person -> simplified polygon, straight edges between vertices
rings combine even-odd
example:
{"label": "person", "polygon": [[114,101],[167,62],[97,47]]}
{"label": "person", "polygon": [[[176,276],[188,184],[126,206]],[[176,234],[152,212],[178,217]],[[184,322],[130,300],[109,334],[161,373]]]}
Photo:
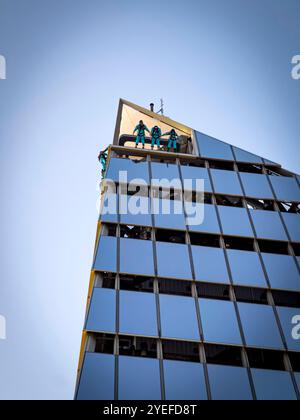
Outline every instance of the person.
{"label": "person", "polygon": [[102,169],[101,174],[102,172],[102,177],[104,178],[106,170],[107,162],[108,152],[108,148],[107,148],[103,151],[101,151],[98,157],[98,159],[101,165],[102,165]]}
{"label": "person", "polygon": [[152,137],[151,149],[153,150],[155,145],[157,145],[158,148],[160,148],[160,138],[162,134],[160,127],[158,127],[157,125],[153,127],[151,131],[151,139]]}
{"label": "person", "polygon": [[173,146],[175,153],[177,150],[177,143],[178,135],[175,130],[176,129],[171,129],[170,131],[162,135],[165,136],[169,136],[169,140],[167,150],[168,152]]}
{"label": "person", "polygon": [[143,122],[142,119],[137,126],[135,128],[133,132],[133,134],[134,136],[137,131],[136,143],[136,147],[135,145],[136,149],[141,141],[142,144],[143,146],[143,150],[145,147],[145,134],[146,130],[149,134],[151,134],[148,128]]}

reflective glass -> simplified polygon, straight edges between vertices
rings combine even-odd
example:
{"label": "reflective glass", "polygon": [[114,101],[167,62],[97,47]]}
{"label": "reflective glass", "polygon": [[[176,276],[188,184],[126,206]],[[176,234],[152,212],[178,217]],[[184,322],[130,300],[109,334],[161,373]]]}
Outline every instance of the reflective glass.
{"label": "reflective glass", "polygon": [[191,269],[188,248],[188,246],[186,245],[157,242],[156,246],[157,248],[157,253],[158,275],[161,277],[173,278],[188,279],[192,279]]}
{"label": "reflective glass", "polygon": [[196,363],[178,361],[164,360],[164,375],[166,394],[166,400],[206,400],[207,396],[206,389],[203,365]]}
{"label": "reflective glass", "polygon": [[105,237],[101,236],[99,242],[98,246],[95,260],[94,265],[94,270],[102,271],[115,272],[117,271],[117,239],[113,237]]}
{"label": "reflective glass", "polygon": [[209,380],[211,388],[212,396],[213,400],[251,400],[253,399],[247,371],[245,368],[227,366],[215,365],[208,365]]}
{"label": "reflective glass", "polygon": [[118,221],[118,199],[117,194],[110,193],[106,193],[104,197],[102,206],[100,211],[100,215],[99,219],[103,222],[117,223]]}
{"label": "reflective glass", "polygon": [[281,349],[283,348],[283,344],[281,338],[278,327],[273,310],[271,306],[243,303],[238,303],[239,310],[247,345],[257,347]]}
{"label": "reflective glass", "polygon": [[232,171],[221,170],[217,169],[213,169],[211,170],[215,191],[217,193],[233,195],[243,195],[242,191],[238,177],[236,173]]}
{"label": "reflective glass", "polygon": [[161,400],[159,360],[135,357],[119,356],[119,400]]}
{"label": "reflective glass", "polygon": [[201,214],[200,211],[201,206],[204,206],[204,219],[202,224],[194,225],[189,225],[189,228],[191,231],[207,233],[214,233],[219,234],[220,232],[219,222],[218,222],[216,210],[214,205],[205,204],[197,203],[192,203],[186,202],[185,204],[188,216],[192,214],[192,210],[196,206],[198,206],[200,212],[196,214]]}
{"label": "reflective glass", "polygon": [[[139,179],[145,181],[143,182],[149,184],[149,173],[148,162],[138,160],[134,161],[130,159],[111,158],[109,164],[106,178],[118,182],[120,181],[120,172],[124,171],[128,174],[126,175],[128,183],[135,179]],[[121,182],[126,183],[124,177]]]}
{"label": "reflective glass", "polygon": [[256,155],[236,147],[234,147],[234,151],[236,158],[236,160],[240,162],[251,163],[263,163],[262,158]]}
{"label": "reflective glass", "polygon": [[288,201],[300,201],[300,189],[297,183],[296,179],[287,177],[279,176],[270,176],[270,179],[274,189],[276,195],[279,200]]}
{"label": "reflective glass", "polygon": [[[137,196],[130,196],[120,195],[120,210],[121,215],[120,216],[121,224],[133,225],[146,226],[152,226],[152,220],[150,208],[150,201],[149,197]],[[121,214],[126,213],[128,214]]]}
{"label": "reflective glass", "polygon": [[155,221],[155,226],[157,227],[175,229],[182,230],[186,230],[185,216],[184,215],[183,205],[181,201],[174,200],[160,199],[153,199],[153,205],[156,213],[154,217]]}
{"label": "reflective glass", "polygon": [[223,249],[198,246],[192,246],[192,251],[195,270],[196,280],[207,282],[225,283],[229,283],[229,277]]}
{"label": "reflective glass", "polygon": [[166,338],[172,338],[192,340],[199,340],[199,333],[195,302],[193,298],[178,296],[160,295],[161,324],[162,326],[162,336]]}
{"label": "reflective glass", "polygon": [[268,239],[280,240],[287,241],[287,236],[280,218],[279,214],[276,212],[260,210],[250,210],[256,231],[259,238]]}
{"label": "reflective glass", "polygon": [[282,255],[263,253],[262,255],[266,268],[271,285],[274,289],[293,290],[300,291],[300,275],[293,257],[288,255]]}
{"label": "reflective glass", "polygon": [[136,239],[130,239],[120,238],[120,272],[127,274],[147,275],[152,276],[154,275],[154,269],[153,248],[152,241],[148,241]]}
{"label": "reflective glass", "polygon": [[274,197],[266,175],[260,174],[244,173],[240,173],[240,174],[245,191],[246,196],[255,198],[268,199],[274,199]]}
{"label": "reflective glass", "polygon": [[224,234],[228,235],[239,236],[253,237],[254,235],[246,209],[241,208],[237,208],[226,206],[218,206],[219,211]]}
{"label": "reflective glass", "polygon": [[267,286],[262,266],[259,257],[257,253],[253,252],[234,250],[227,250],[229,260],[234,283],[240,285],[250,286],[265,287]]}
{"label": "reflective glass", "polygon": [[114,400],[114,372],[115,358],[113,355],[90,353],[86,353],[84,359],[80,380],[77,396],[77,400]]}
{"label": "reflective glass", "polygon": [[162,163],[152,162],[151,165],[152,174],[152,178],[153,180],[158,179],[158,180],[165,179],[171,181],[175,179],[180,179],[180,176],[177,164],[175,163]]}
{"label": "reflective glass", "polygon": [[252,369],[252,374],[256,392],[258,400],[266,400],[270,401],[272,400],[276,401],[289,400],[296,400],[295,392],[291,378],[289,372],[284,372],[268,370]]}
{"label": "reflective glass", "polygon": [[[183,180],[204,180],[204,188],[205,192],[212,192],[212,189],[208,171],[206,168],[186,166],[181,165],[181,169],[183,178]],[[187,183],[186,185],[185,183],[185,190],[186,190],[190,191],[191,189]],[[192,189],[195,190],[197,184],[193,183],[193,187]]]}
{"label": "reflective glass", "polygon": [[115,290],[110,289],[98,288],[94,288],[88,315],[86,327],[87,330],[91,331],[114,332],[116,329],[115,325],[116,311],[116,294]]}
{"label": "reflective glass", "polygon": [[156,307],[155,294],[129,291],[120,291],[120,332],[126,334],[132,334],[148,336],[157,336],[157,322]]}
{"label": "reflective glass", "polygon": [[296,324],[295,320],[296,321],[300,315],[300,310],[296,308],[277,307],[278,312],[281,323],[288,346],[288,349],[292,351],[300,351],[300,340],[293,338],[293,329],[296,327],[297,331],[299,331],[299,328],[297,328],[297,325],[299,325],[299,320]]}
{"label": "reflective glass", "polygon": [[298,390],[300,390],[300,373],[297,373],[295,374],[298,387]]}
{"label": "reflective glass", "polygon": [[296,242],[300,242],[300,215],[298,214],[294,214],[282,213],[284,220],[290,235],[292,241]]}
{"label": "reflective glass", "polygon": [[232,344],[241,345],[242,342],[235,310],[233,302],[205,299],[199,299],[200,311],[205,341],[212,343]]}
{"label": "reflective glass", "polygon": [[219,159],[230,160],[234,161],[234,159],[230,145],[218,140],[214,138],[199,132],[196,132],[198,147],[200,151],[200,155],[203,157]]}

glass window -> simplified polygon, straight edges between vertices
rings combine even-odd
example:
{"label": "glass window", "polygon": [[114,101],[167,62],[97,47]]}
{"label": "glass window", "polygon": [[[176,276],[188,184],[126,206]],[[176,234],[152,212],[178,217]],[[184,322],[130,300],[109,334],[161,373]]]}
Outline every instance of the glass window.
{"label": "glass window", "polygon": [[271,285],[274,289],[293,290],[300,291],[300,275],[293,257],[288,255],[282,255],[263,253],[262,255],[266,268]]}
{"label": "glass window", "polygon": [[167,243],[157,242],[156,246],[157,248],[157,255],[158,273],[159,277],[173,278],[188,279],[192,279],[192,276],[189,257],[188,246],[186,245]]}
{"label": "glass window", "polygon": [[161,400],[159,360],[154,359],[140,358],[136,357],[120,356],[119,359],[119,400]]}
{"label": "glass window", "polygon": [[230,160],[234,161],[234,159],[230,145],[218,140],[214,138],[199,132],[196,132],[197,141],[198,143],[198,147],[200,151],[200,155],[203,157],[219,159]]}
{"label": "glass window", "polygon": [[281,324],[283,328],[285,337],[288,345],[288,349],[292,351],[300,351],[300,341],[299,339],[297,340],[293,338],[293,329],[298,325],[293,322],[294,317],[299,317],[300,313],[300,309],[296,308],[277,307],[278,313],[280,318]]}
{"label": "glass window", "polygon": [[142,180],[144,184],[149,184],[149,177],[148,162],[137,160],[126,159],[116,158],[111,158],[109,162],[107,174],[106,178],[118,182],[120,181],[120,172],[127,172],[127,181],[122,177],[121,183],[128,183],[136,179]]}
{"label": "glass window", "polygon": [[238,303],[239,310],[247,345],[249,346],[282,349],[283,345],[273,310],[272,306],[244,303]]}
{"label": "glass window", "polygon": [[175,179],[180,179],[180,177],[178,167],[176,163],[162,163],[152,162],[151,165],[152,175],[152,179],[158,179],[156,180],[166,179],[170,181],[174,180]]}
{"label": "glass window", "polygon": [[[187,166],[183,166],[182,164],[181,168],[183,179],[184,180],[204,180],[204,188],[205,192],[212,192],[212,188],[207,168],[202,168]],[[191,186],[190,188],[187,182],[184,186],[186,191],[191,191]],[[193,190],[196,190],[196,185],[193,181]]]}
{"label": "glass window", "polygon": [[113,237],[105,237],[101,236],[99,242],[95,259],[94,266],[94,270],[102,271],[115,272],[117,271],[117,239]]}
{"label": "glass window", "polygon": [[145,241],[145,240],[121,238],[120,241],[120,270],[122,273],[129,274],[145,275],[154,276],[154,271],[153,246],[152,241]]}
{"label": "glass window", "polygon": [[128,291],[120,291],[120,332],[126,334],[132,334],[148,336],[157,336],[157,326],[156,303],[154,294]]}
{"label": "glass window", "polygon": [[207,397],[205,381],[203,365],[196,363],[178,361],[164,360],[164,374],[166,394],[166,400],[207,400]]}
{"label": "glass window", "polygon": [[300,189],[297,183],[296,179],[287,177],[279,176],[270,176],[270,179],[276,194],[278,200],[287,201],[300,201]]}
{"label": "glass window", "polygon": [[218,234],[220,233],[220,229],[217,217],[215,206],[213,205],[198,203],[192,203],[186,202],[185,204],[187,212],[189,215],[193,214],[192,209],[198,206],[200,212],[194,210],[195,214],[201,214],[201,209],[200,211],[201,206],[204,206],[204,219],[202,224],[196,225],[189,225],[189,229],[194,232],[213,233]]}
{"label": "glass window", "polygon": [[241,208],[237,208],[225,206],[218,206],[219,211],[224,234],[228,235],[239,236],[253,237],[253,231],[250,222],[248,214],[246,209]]}
{"label": "glass window", "polygon": [[192,340],[199,340],[199,334],[195,303],[193,298],[178,296],[160,295],[160,306],[161,314],[162,336],[165,338],[174,338]]}
{"label": "glass window", "polygon": [[247,251],[231,250],[227,250],[227,252],[230,264],[234,284],[249,286],[266,287],[267,283],[266,282],[265,277],[261,263],[258,254],[254,252]]}
{"label": "glass window", "polygon": [[116,312],[116,294],[115,290],[110,289],[98,288],[94,288],[90,306],[89,310],[89,314],[87,320],[86,329],[90,331],[113,332],[116,330],[115,324]]}
{"label": "glass window", "polygon": [[300,242],[300,215],[298,214],[294,214],[282,213],[284,220],[290,235],[291,239],[296,242]]}
{"label": "glass window", "polygon": [[195,270],[196,280],[208,282],[223,283],[229,283],[229,277],[225,258],[223,249],[218,248],[214,248],[198,246],[192,246],[192,251]]}
{"label": "glass window", "polygon": [[268,370],[252,369],[253,379],[258,400],[280,400],[296,400],[295,390],[294,389],[290,374],[289,372],[285,372]]}
{"label": "glass window", "polygon": [[[132,196],[122,195],[120,197],[120,214],[121,212],[120,219],[122,224],[131,225],[152,226],[152,220],[150,208],[150,201],[149,197],[140,196],[136,195]],[[121,214],[126,213],[128,214]]]}
{"label": "glass window", "polygon": [[114,400],[114,372],[115,358],[113,355],[90,353],[86,353],[85,356],[81,374],[77,396],[77,400]]}
{"label": "glass window", "polygon": [[256,155],[236,147],[234,147],[234,151],[236,158],[236,160],[240,162],[251,163],[258,163],[262,164],[263,163],[262,158]]}
{"label": "glass window", "polygon": [[284,227],[281,221],[279,214],[276,212],[260,210],[250,210],[253,220],[256,231],[259,238],[268,239],[278,240],[282,240],[287,241],[287,236],[285,232]]}
{"label": "glass window", "polygon": [[296,380],[298,385],[298,389],[300,390],[300,373],[296,373],[295,376],[296,376]]}
{"label": "glass window", "polygon": [[158,227],[165,228],[182,230],[186,230],[185,216],[184,215],[183,205],[181,201],[174,200],[160,199],[153,199],[153,207],[155,214],[154,219],[155,217],[155,226]]}
{"label": "glass window", "polygon": [[255,198],[270,199],[274,199],[274,197],[266,175],[255,174],[245,173],[240,173],[240,174],[245,191],[246,196]]}
{"label": "glass window", "polygon": [[211,172],[212,174],[215,191],[216,193],[232,195],[243,195],[239,180],[237,174],[234,172],[222,170],[214,169],[212,169]]}
{"label": "glass window", "polygon": [[232,344],[241,345],[242,342],[235,310],[233,303],[219,300],[199,299],[200,311],[205,341],[213,343]]}
{"label": "glass window", "polygon": [[105,195],[101,206],[100,215],[99,219],[103,222],[113,223],[117,223],[118,221],[118,199],[117,194],[111,193],[106,193]]}
{"label": "glass window", "polygon": [[250,385],[247,370],[244,368],[228,366],[216,365],[208,365],[208,372],[212,395],[212,400],[251,400],[253,399]]}

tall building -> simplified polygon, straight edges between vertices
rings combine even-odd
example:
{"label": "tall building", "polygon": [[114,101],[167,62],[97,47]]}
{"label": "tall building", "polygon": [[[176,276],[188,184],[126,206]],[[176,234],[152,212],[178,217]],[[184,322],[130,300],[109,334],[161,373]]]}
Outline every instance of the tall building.
{"label": "tall building", "polygon": [[[151,111],[121,100],[117,120],[114,143],[110,146],[106,178],[116,182],[116,190],[104,184],[102,190],[103,210],[109,201],[118,204],[116,214],[101,214],[97,230],[94,260],[92,268],[76,389],[76,399],[111,400],[204,400],[208,399],[261,400],[277,399],[297,400],[300,396],[300,176],[285,170],[278,164],[208,136]],[[133,130],[140,119],[150,128],[158,124],[164,133],[174,127],[180,137],[178,151],[165,152],[166,140],[162,141],[162,148],[151,150],[149,138],[144,149],[135,147]],[[169,190],[159,189],[149,198],[149,186],[161,179],[177,180],[186,193],[183,199],[176,185]],[[186,211],[167,214],[151,212],[154,203],[182,206]],[[143,214],[127,213],[120,208],[133,197],[147,209]],[[204,219],[197,224],[187,223],[189,207],[204,208]],[[201,203],[197,201],[196,187],[186,186],[185,180],[205,180]],[[138,179],[142,179],[147,187],[137,189]],[[120,172],[126,172],[127,181],[120,180]],[[130,192],[124,182],[131,185]]]}

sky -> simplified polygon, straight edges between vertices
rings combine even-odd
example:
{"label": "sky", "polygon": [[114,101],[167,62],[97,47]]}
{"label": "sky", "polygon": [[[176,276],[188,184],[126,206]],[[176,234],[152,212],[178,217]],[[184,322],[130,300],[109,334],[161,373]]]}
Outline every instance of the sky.
{"label": "sky", "polygon": [[160,98],[164,98],[166,115],[198,130],[282,164],[287,169],[299,173],[300,147],[300,81],[291,77],[292,57],[300,53],[299,32],[300,0],[161,0],[0,0],[0,54],[7,59],[7,80],[0,80],[0,180],[1,195],[0,250],[0,315],[5,316],[7,324],[7,340],[0,340],[0,399],[73,399],[79,351],[96,228],[99,173],[98,152],[112,142],[119,97],[146,107],[153,101],[158,107]]}

